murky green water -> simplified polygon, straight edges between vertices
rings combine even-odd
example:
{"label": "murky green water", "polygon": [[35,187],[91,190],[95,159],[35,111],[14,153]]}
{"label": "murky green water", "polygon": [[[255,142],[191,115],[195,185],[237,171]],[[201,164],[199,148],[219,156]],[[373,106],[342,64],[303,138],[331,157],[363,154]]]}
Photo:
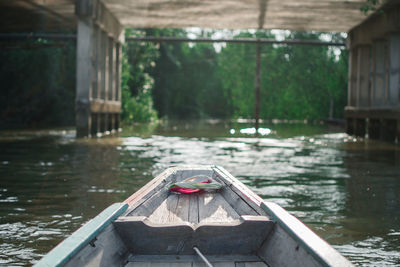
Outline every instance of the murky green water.
{"label": "murky green water", "polygon": [[126,127],[119,137],[107,137],[89,140],[75,140],[73,130],[0,132],[0,265],[28,265],[33,263],[72,232],[113,202],[124,200],[153,177],[170,165],[187,164],[216,164],[224,167],[265,199],[279,204],[299,218],[357,265],[374,266],[400,265],[400,146],[374,141],[358,140],[344,134],[342,129],[322,125],[280,124],[262,125],[272,131],[266,136],[254,137],[239,131],[251,127],[245,124],[188,122],[155,126],[149,125]]}

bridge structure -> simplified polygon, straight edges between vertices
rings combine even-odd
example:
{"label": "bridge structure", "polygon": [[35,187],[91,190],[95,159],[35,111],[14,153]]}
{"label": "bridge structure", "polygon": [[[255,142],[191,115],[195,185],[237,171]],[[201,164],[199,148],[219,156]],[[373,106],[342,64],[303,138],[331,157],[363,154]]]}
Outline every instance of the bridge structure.
{"label": "bridge structure", "polygon": [[2,0],[0,4],[0,34],[32,33],[33,34],[68,30],[75,33],[77,46],[76,89],[76,125],[78,137],[93,136],[105,132],[119,129],[121,108],[121,62],[122,46],[125,41],[124,29],[129,27],[140,28],[179,28],[194,27],[218,29],[284,29],[301,31],[348,32],[347,46],[350,52],[349,68],[348,105],[345,111],[347,122],[347,132],[354,135],[400,141],[400,0],[383,0],[377,11],[366,16],[360,9],[370,7],[370,1],[364,0],[222,0],[218,1],[200,0],[33,0]]}

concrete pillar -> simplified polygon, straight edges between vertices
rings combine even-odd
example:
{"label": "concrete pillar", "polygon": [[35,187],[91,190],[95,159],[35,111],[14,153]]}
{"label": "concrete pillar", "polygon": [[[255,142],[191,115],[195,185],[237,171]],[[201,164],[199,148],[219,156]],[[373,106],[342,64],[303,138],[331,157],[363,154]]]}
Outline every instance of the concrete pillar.
{"label": "concrete pillar", "polygon": [[389,42],[390,63],[389,76],[388,104],[391,106],[400,106],[400,33],[396,33],[390,35]]}
{"label": "concrete pillar", "polygon": [[120,96],[115,102],[114,95],[120,95],[119,89],[121,68],[120,51],[123,40],[123,29],[119,22],[100,0],[81,0],[75,2],[75,12],[77,16],[77,64],[76,105],[76,118],[77,136],[82,137],[91,135],[96,136],[98,131],[104,132],[108,130],[110,125],[114,128],[114,123],[107,123],[114,115],[121,113],[121,107]]}

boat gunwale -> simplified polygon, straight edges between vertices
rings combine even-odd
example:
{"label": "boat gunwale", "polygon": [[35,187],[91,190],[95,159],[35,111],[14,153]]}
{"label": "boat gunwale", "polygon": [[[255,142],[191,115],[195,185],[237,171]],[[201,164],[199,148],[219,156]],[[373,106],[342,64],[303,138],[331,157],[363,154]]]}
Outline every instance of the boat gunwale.
{"label": "boat gunwale", "polygon": [[121,215],[125,212],[128,207],[127,203],[114,203],[108,207],[95,217],[87,222],[75,231],[68,237],[62,241],[48,253],[38,262],[33,266],[37,267],[56,266],[61,266],[68,262],[73,257],[84,247],[87,245],[107,227]]}
{"label": "boat gunwale", "polygon": [[263,201],[260,206],[267,212],[271,219],[299,243],[309,253],[320,263],[324,266],[337,266],[344,267],[349,266],[354,266],[349,260],[342,255],[328,243],[315,233],[301,221],[277,204],[272,202]]}

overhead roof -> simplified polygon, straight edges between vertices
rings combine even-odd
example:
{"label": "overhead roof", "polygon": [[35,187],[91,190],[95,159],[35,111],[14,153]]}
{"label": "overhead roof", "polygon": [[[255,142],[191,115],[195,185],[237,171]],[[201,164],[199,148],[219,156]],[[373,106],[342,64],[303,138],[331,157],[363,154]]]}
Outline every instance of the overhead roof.
{"label": "overhead roof", "polygon": [[105,0],[106,6],[118,17],[122,24],[128,27],[157,27],[180,28],[190,27],[238,29],[253,28],[325,31],[347,31],[361,22],[366,17],[360,10],[361,5],[366,4],[366,0]]}
{"label": "overhead roof", "polygon": [[[348,31],[366,18],[360,10],[361,5],[366,4],[366,0],[102,0],[124,27],[133,27],[146,28],[150,27],[175,28],[195,27],[219,29],[221,28],[236,29],[252,28],[327,31]],[[76,28],[76,19],[74,15],[74,0],[0,0],[0,32],[6,32],[15,31],[54,30],[70,28]]]}

